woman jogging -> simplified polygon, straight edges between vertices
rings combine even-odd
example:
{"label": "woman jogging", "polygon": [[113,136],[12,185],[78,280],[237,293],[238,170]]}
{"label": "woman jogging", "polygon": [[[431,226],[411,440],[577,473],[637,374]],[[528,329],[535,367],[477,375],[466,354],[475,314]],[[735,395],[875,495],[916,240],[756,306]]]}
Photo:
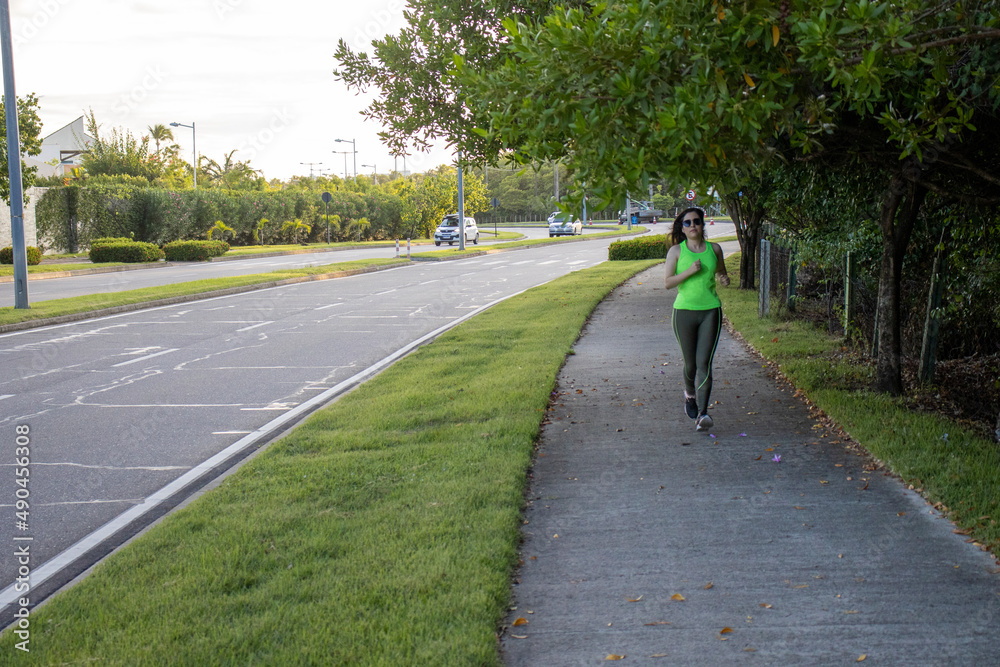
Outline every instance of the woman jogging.
{"label": "woman jogging", "polygon": [[730,282],[725,266],[721,246],[706,240],[704,234],[704,212],[699,208],[688,208],[675,219],[671,234],[673,244],[666,256],[666,289],[678,288],[672,317],[673,329],[683,355],[683,377],[685,388],[685,411],[689,418],[696,419],[696,430],[701,431],[713,427],[713,419],[707,414],[712,386],[712,363],[722,326],[721,303],[716,292],[716,276],[723,286],[728,286]]}

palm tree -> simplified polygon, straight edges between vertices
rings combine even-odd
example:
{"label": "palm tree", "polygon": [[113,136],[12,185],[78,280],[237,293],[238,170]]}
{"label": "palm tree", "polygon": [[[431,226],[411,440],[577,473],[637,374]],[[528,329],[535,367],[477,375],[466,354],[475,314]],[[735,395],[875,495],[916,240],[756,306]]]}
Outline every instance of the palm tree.
{"label": "palm tree", "polygon": [[163,142],[174,139],[172,132],[169,128],[161,124],[156,124],[156,125],[148,127],[150,134],[156,145],[156,154],[159,154],[161,141]]}

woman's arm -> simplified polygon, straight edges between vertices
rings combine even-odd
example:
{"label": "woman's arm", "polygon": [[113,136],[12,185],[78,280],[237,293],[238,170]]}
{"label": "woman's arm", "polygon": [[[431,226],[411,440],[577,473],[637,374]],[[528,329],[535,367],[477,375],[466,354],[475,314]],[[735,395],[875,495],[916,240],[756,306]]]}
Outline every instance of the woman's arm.
{"label": "woman's arm", "polygon": [[677,264],[679,259],[680,249],[680,245],[674,245],[668,251],[666,261],[666,274],[665,285],[667,289],[672,289],[676,287],[686,279],[700,271],[701,265],[700,260],[696,260],[688,269],[677,275]]}
{"label": "woman's arm", "polygon": [[725,264],[723,252],[720,245],[716,243],[712,243],[713,249],[717,258],[716,272],[716,276],[719,283],[727,287],[730,285],[730,281]]}

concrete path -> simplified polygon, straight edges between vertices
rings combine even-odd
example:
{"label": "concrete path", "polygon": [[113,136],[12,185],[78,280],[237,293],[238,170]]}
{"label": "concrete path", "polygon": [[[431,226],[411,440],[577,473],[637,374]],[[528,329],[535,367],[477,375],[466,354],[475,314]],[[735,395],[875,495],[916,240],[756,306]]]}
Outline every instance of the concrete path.
{"label": "concrete path", "polygon": [[921,498],[855,452],[844,437],[822,425],[792,389],[772,379],[760,362],[724,331],[716,357],[712,434],[698,433],[683,412],[679,352],[669,324],[674,292],[664,290],[662,264],[617,289],[596,311],[559,377],[556,405],[543,432],[529,493],[522,558],[501,651],[509,666],[632,664],[652,665],[1000,665],[1000,580],[994,559],[971,544]]}

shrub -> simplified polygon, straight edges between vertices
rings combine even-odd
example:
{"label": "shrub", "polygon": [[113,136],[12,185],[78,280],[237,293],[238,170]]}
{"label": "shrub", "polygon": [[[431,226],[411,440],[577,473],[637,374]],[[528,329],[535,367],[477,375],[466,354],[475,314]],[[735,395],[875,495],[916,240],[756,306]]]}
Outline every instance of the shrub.
{"label": "shrub", "polygon": [[224,255],[231,248],[227,242],[215,240],[211,241],[189,240],[191,241],[177,241],[164,245],[165,258],[169,261],[205,261],[211,258]]}
{"label": "shrub", "polygon": [[[32,246],[26,246],[26,259],[28,265],[36,265],[40,263],[42,254],[39,248]],[[14,262],[12,245],[4,248],[0,249],[0,264],[13,264]]]}
{"label": "shrub", "polygon": [[134,242],[134,239],[125,237],[104,237],[92,240],[91,246],[124,243],[130,243]]}
{"label": "shrub", "polygon": [[668,235],[662,235],[646,236],[612,243],[609,248],[609,261],[628,261],[654,259],[664,259],[671,244]]}
{"label": "shrub", "polygon": [[103,243],[92,246],[89,252],[90,260],[95,263],[114,262],[134,263],[158,261],[164,257],[164,253],[156,246],[149,243],[127,241],[129,242]]}

